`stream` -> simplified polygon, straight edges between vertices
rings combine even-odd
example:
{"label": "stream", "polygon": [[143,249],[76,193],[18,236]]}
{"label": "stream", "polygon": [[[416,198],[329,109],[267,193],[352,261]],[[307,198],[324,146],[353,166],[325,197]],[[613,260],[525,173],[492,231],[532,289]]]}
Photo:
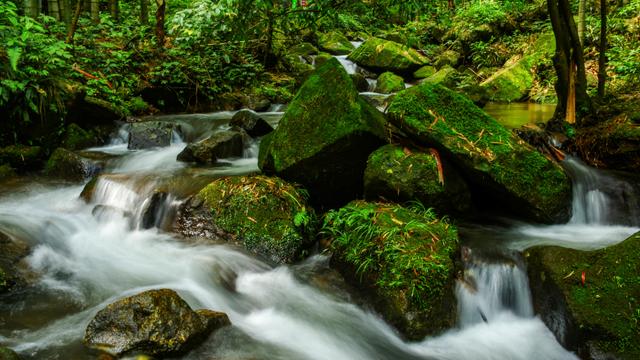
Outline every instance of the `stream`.
{"label": "stream", "polygon": [[[564,164],[574,180],[573,218],[565,225],[540,226],[508,220],[501,226],[470,224],[461,226],[461,238],[469,253],[464,276],[476,286],[472,289],[467,282],[457,282],[459,325],[440,335],[411,343],[405,341],[361,300],[328,265],[328,255],[318,254],[297,265],[274,267],[236,247],[184,239],[165,230],[178,203],[216,177],[257,172],[257,143],[248,147],[243,158],[225,160],[223,166],[207,168],[192,167],[176,161],[176,156],[186,145],[182,138],[193,140],[226,128],[233,111],[211,114],[168,116],[154,118],[183,124],[183,138],[175,137],[171,146],[149,150],[127,151],[125,126],[108,146],[88,150],[110,155],[103,178],[98,182],[90,204],[78,197],[84,186],[31,179],[0,192],[0,230],[28,243],[33,250],[26,260],[28,267],[39,275],[27,289],[0,298],[0,342],[16,350],[26,359],[78,359],[94,357],[80,342],[87,324],[100,309],[119,298],[156,288],[174,288],[193,308],[207,308],[228,313],[233,326],[217,331],[201,346],[184,357],[189,359],[576,359],[575,355],[565,350],[533,312],[526,271],[518,251],[542,243],[589,249],[612,245],[637,231],[638,204],[628,202],[638,198],[627,182],[587,167],[576,159],[568,159]],[[151,224],[144,222],[144,211],[158,186],[165,186],[171,194],[164,199]],[[264,113],[274,126],[283,112]]]}

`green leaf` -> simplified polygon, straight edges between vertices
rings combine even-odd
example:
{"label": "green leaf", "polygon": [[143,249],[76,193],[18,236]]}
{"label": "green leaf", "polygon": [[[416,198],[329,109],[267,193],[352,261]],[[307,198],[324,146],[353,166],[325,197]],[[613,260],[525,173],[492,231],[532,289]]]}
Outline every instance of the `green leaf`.
{"label": "green leaf", "polygon": [[17,65],[20,59],[22,53],[22,49],[17,47],[13,47],[15,48],[8,48],[7,53],[11,67],[13,71],[17,71]]}

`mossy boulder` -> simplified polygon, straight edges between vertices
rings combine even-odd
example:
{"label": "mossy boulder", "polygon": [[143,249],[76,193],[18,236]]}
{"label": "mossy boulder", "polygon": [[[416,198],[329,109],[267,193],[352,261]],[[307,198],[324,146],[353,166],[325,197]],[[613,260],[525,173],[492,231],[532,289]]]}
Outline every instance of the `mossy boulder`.
{"label": "mossy boulder", "polygon": [[128,149],[145,149],[157,147],[165,147],[170,145],[174,129],[174,125],[168,122],[154,121],[144,121],[144,122],[131,123],[128,141]]}
{"label": "mossy boulder", "polygon": [[468,187],[454,168],[438,155],[437,151],[428,152],[414,151],[394,145],[387,145],[378,149],[369,156],[364,178],[365,197],[368,199],[377,200],[381,197],[388,200],[403,202],[418,200],[426,206],[436,209],[439,214],[463,213],[469,210],[471,206],[471,199]]}
{"label": "mossy boulder", "polygon": [[458,80],[459,75],[457,71],[450,66],[444,66],[432,75],[420,81],[422,83],[437,84],[453,89],[456,87]]}
{"label": "mossy boulder", "polygon": [[477,189],[474,193],[478,201],[486,205],[499,203],[501,207],[526,217],[545,222],[564,221],[568,219],[571,194],[571,182],[560,166],[545,157],[472,103],[469,99],[444,87],[427,83],[399,92],[388,107],[388,116],[393,124],[424,145],[437,148],[443,157],[452,161],[461,171],[468,183]]}
{"label": "mossy boulder", "polygon": [[71,150],[79,150],[95,146],[97,146],[99,142],[95,134],[89,131],[85,130],[76,124],[72,123],[66,127],[64,138],[62,142],[62,147]]}
{"label": "mossy boulder", "polygon": [[306,193],[301,189],[278,178],[259,175],[255,176],[229,177],[215,180],[203,189],[186,205],[182,208],[178,217],[176,228],[178,232],[190,237],[219,238],[240,243],[248,250],[258,254],[276,263],[289,263],[299,260],[304,251],[313,243],[315,232],[315,217],[313,209],[307,204]]}
{"label": "mossy boulder", "polygon": [[378,77],[375,92],[387,94],[396,92],[404,89],[405,87],[404,79],[401,77],[391,72],[385,72]]}
{"label": "mossy boulder", "polygon": [[186,162],[194,162],[202,164],[212,164],[223,158],[238,157],[242,157],[244,146],[244,137],[247,135],[242,131],[229,130],[216,133],[205,139],[197,142],[188,144],[178,155],[176,160]]}
{"label": "mossy boulder", "polygon": [[57,148],[50,157],[46,164],[44,171],[45,175],[71,181],[81,181],[93,175],[93,168],[90,162],[73,152],[63,148]]}
{"label": "mossy boulder", "polygon": [[21,359],[17,353],[9,348],[1,346],[0,347],[0,360],[19,360]]}
{"label": "mossy boulder", "polygon": [[304,56],[316,55],[319,53],[318,49],[313,45],[307,42],[303,42],[295,45],[288,50],[289,54],[306,57]]}
{"label": "mossy boulder", "polygon": [[263,136],[273,131],[273,127],[266,121],[256,113],[250,110],[245,109],[239,111],[235,114],[233,116],[229,123],[229,125],[233,127],[237,127],[245,131],[249,136],[254,137],[258,137]]}
{"label": "mossy boulder", "polygon": [[0,181],[2,180],[11,178],[16,176],[17,175],[14,169],[8,164],[1,164],[0,167]]}
{"label": "mossy boulder", "polygon": [[355,74],[350,74],[350,76],[356,88],[359,92],[365,92],[369,91],[369,83],[364,75],[359,73],[353,73]]}
{"label": "mossy boulder", "polygon": [[180,355],[188,352],[208,337],[211,333],[219,328],[230,325],[227,315],[206,310],[202,311],[193,311],[189,306],[175,291],[167,289],[145,291],[136,295],[118,300],[99,311],[87,326],[83,341],[86,346],[116,356],[142,354],[161,357]]}
{"label": "mossy boulder", "polygon": [[436,70],[434,66],[428,65],[426,65],[421,67],[413,73],[413,77],[417,79],[422,79],[430,77],[436,73]]}
{"label": "mossy boulder", "polygon": [[481,83],[480,85],[485,88],[491,101],[504,102],[511,102],[521,100],[527,97],[534,82],[535,73],[535,69],[541,62],[548,61],[552,58],[555,47],[555,42],[553,34],[545,33],[540,36],[522,55],[517,55],[508,60],[503,67]]}
{"label": "mossy boulder", "polygon": [[435,65],[437,68],[441,68],[445,66],[455,67],[459,64],[461,57],[460,53],[456,51],[452,50],[446,50],[440,54],[436,59]]}
{"label": "mossy boulder", "polygon": [[322,34],[318,37],[318,44],[320,49],[329,53],[337,55],[345,55],[350,53],[355,48],[344,35],[335,31],[333,31],[328,33]]}
{"label": "mossy boulder", "polygon": [[29,246],[24,242],[14,238],[0,231],[0,294],[10,291],[17,288],[26,283],[25,278],[25,272],[21,269],[20,262],[29,254],[30,250]]}
{"label": "mossy boulder", "polygon": [[596,358],[595,354],[611,354],[620,359],[640,359],[640,233],[636,233],[621,243],[604,249],[592,251],[584,251],[548,246],[529,249],[526,253],[534,306],[536,311],[565,347],[578,353],[581,358]]}
{"label": "mossy boulder", "polygon": [[348,56],[349,59],[359,65],[372,70],[382,72],[388,71],[405,76],[411,76],[414,71],[427,64],[429,60],[414,49],[395,42],[372,37],[367,40],[359,47]]}
{"label": "mossy boulder", "polygon": [[309,190],[314,200],[329,206],[343,204],[362,194],[363,175],[367,157],[374,150],[385,143],[384,117],[379,111],[362,99],[348,74],[336,59],[332,59],[314,73],[303,85],[287,109],[278,126],[267,141],[263,141],[260,146],[259,167],[265,174],[274,174],[286,180],[299,183]]}
{"label": "mossy boulder", "polygon": [[44,163],[44,159],[46,159],[45,154],[42,148],[38,146],[11,145],[1,148],[0,149],[0,164],[8,164],[19,172],[23,172],[31,170],[35,170],[41,168]]}
{"label": "mossy boulder", "polygon": [[437,334],[454,326],[456,319],[456,300],[453,291],[457,269],[458,239],[456,228],[418,205],[406,208],[395,204],[355,201],[342,208],[327,213],[324,223],[324,233],[331,235],[332,263],[346,278],[364,291],[374,307],[391,324],[410,340],[422,339],[427,335]]}
{"label": "mossy boulder", "polygon": [[315,57],[314,61],[314,65],[318,68],[322,66],[328,61],[333,58],[332,55],[325,52],[321,52]]}

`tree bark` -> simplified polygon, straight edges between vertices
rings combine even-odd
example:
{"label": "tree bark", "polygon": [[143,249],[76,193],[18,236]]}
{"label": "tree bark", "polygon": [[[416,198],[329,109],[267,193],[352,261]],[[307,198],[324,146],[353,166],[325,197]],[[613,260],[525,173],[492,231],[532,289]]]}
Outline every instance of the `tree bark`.
{"label": "tree bark", "polygon": [[109,2],[110,14],[114,21],[117,21],[119,17],[119,0],[110,0]]}
{"label": "tree bark", "polygon": [[71,11],[70,7],[71,5],[69,1],[70,0],[59,0],[59,2],[61,9],[61,17],[65,24],[69,25],[71,20]]}
{"label": "tree bark", "polygon": [[48,6],[48,15],[54,18],[59,21],[61,20],[61,14],[59,0],[47,0]]}
{"label": "tree bark", "polygon": [[157,42],[158,49],[164,48],[165,35],[165,31],[164,26],[165,20],[166,0],[156,0],[158,7],[155,15],[156,19],[156,25],[155,30]]}
{"label": "tree bark", "polygon": [[82,11],[83,6],[83,2],[82,0],[78,0],[76,4],[76,6],[74,14],[70,24],[69,29],[67,36],[66,43],[69,44],[73,44],[73,38],[76,31],[79,18]]}
{"label": "tree bark", "polygon": [[[591,102],[586,92],[586,76],[582,48],[575,23],[567,0],[547,0],[548,8],[556,42],[556,49],[554,57],[554,65],[557,75],[557,80],[555,86],[558,102],[554,115],[554,119],[565,119],[567,114],[567,108],[570,92],[570,76],[575,76],[575,91],[571,92],[575,99],[575,109],[570,110],[574,112],[579,120],[591,113]],[[576,71],[571,71],[572,67]]]}
{"label": "tree bark", "polygon": [[585,26],[585,12],[586,0],[579,0],[579,5],[578,16],[579,20],[578,25],[578,34],[582,45],[584,46]]}
{"label": "tree bark", "polygon": [[601,24],[600,33],[599,59],[598,64],[599,64],[598,73],[598,97],[603,98],[605,94],[605,85],[607,76],[606,72],[607,62],[606,52],[607,46],[607,3],[605,0],[601,0],[600,5]]}
{"label": "tree bark", "polygon": [[90,0],[91,19],[96,24],[100,22],[99,4],[99,0]]}
{"label": "tree bark", "polygon": [[140,0],[140,22],[144,25],[148,25],[149,23],[149,0]]}
{"label": "tree bark", "polygon": [[37,0],[24,0],[25,14],[26,15],[30,17],[35,18],[37,17],[40,11],[39,1]]}

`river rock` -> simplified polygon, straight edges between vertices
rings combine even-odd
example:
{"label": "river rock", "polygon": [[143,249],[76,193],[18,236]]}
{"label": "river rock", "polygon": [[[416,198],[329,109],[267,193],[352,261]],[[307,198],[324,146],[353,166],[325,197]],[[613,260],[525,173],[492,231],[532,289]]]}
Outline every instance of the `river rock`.
{"label": "river rock", "polygon": [[398,92],[387,110],[391,122],[414,139],[424,145],[436,148],[444,158],[451,160],[472,187],[472,192],[478,201],[486,206],[499,205],[502,211],[507,210],[542,222],[565,221],[569,218],[569,210],[571,195],[571,184],[566,174],[559,165],[545,157],[510,131],[501,125],[465,97],[443,87],[426,83]]}
{"label": "river rock", "polygon": [[331,237],[332,258],[331,265],[339,270],[347,280],[361,289],[377,311],[391,324],[410,340],[420,340],[429,335],[434,335],[451,328],[456,323],[456,300],[453,290],[457,271],[458,239],[456,228],[443,220],[438,219],[429,211],[417,205],[408,209],[395,204],[355,201],[338,210],[329,212],[325,218],[323,232]]}
{"label": "river rock", "polygon": [[582,359],[602,359],[606,358],[629,359],[640,359],[640,233],[636,233],[621,243],[604,249],[592,251],[582,251],[550,246],[532,248],[525,252],[528,264],[528,271],[535,311],[552,331],[560,343],[568,349],[576,352]]}
{"label": "river rock", "polygon": [[460,61],[461,55],[459,52],[452,50],[446,50],[437,57],[435,65],[437,68],[441,68],[445,66],[456,67]]}
{"label": "river rock", "polygon": [[19,172],[40,169],[46,158],[43,149],[39,146],[11,145],[1,148],[0,149],[0,164],[7,164]]}
{"label": "river rock", "polygon": [[234,114],[228,125],[233,127],[237,127],[243,129],[249,136],[254,137],[258,137],[263,136],[273,131],[273,127],[253,111],[249,110],[241,110]]}
{"label": "river rock", "polygon": [[242,157],[244,146],[244,133],[239,131],[230,130],[216,133],[206,139],[190,144],[181,152],[177,155],[177,160],[185,162],[194,162],[202,164],[213,164],[219,159],[223,158],[238,157]]}
{"label": "river rock", "polygon": [[318,44],[321,50],[336,55],[345,55],[350,53],[355,48],[344,35],[335,31],[323,34],[320,34],[318,38]]}
{"label": "river rock", "polygon": [[388,200],[403,202],[415,200],[422,202],[425,206],[435,208],[440,214],[463,213],[469,211],[471,207],[471,199],[468,187],[454,168],[438,155],[437,151],[427,152],[414,151],[394,145],[386,145],[372,153],[369,157],[364,177],[365,198],[377,200],[381,197]]}
{"label": "river rock", "polygon": [[0,231],[0,294],[7,292],[19,287],[25,283],[24,274],[19,265],[22,260],[29,254],[30,250],[29,246],[24,242],[14,238]]}
{"label": "river rock", "polygon": [[188,352],[209,336],[210,332],[231,324],[226,314],[209,311],[193,311],[189,306],[175,291],[167,289],[145,291],[136,295],[118,300],[98,312],[88,325],[83,340],[86,346],[117,356],[140,354],[162,357],[179,355]]}
{"label": "river rock", "polygon": [[6,347],[0,346],[0,360],[19,360],[21,359],[17,353],[11,349]]}
{"label": "river rock", "polygon": [[554,53],[555,45],[554,37],[552,33],[546,33],[541,35],[523,55],[517,55],[508,60],[503,67],[481,83],[480,85],[485,88],[491,101],[504,102],[508,102],[517,101],[526,98],[534,82],[534,70],[538,67],[541,62],[551,59]]}
{"label": "river rock", "polygon": [[173,124],[168,122],[154,121],[143,121],[145,122],[132,123],[129,134],[128,143],[128,149],[144,149],[156,147],[165,147],[170,145],[173,132]]}
{"label": "river rock", "polygon": [[343,204],[362,194],[363,175],[367,157],[374,150],[385,143],[384,116],[377,110],[360,97],[348,74],[336,59],[332,59],[314,73],[303,85],[287,109],[278,126],[267,142],[263,141],[260,146],[259,167],[266,174],[274,174],[286,180],[299,183],[309,190],[314,200],[324,204]]}
{"label": "river rock", "polygon": [[429,60],[414,49],[395,42],[372,37],[367,40],[350,54],[348,58],[357,64],[375,71],[383,72],[387,71],[406,76],[411,76],[414,71],[427,64]]}
{"label": "river rock", "polygon": [[455,89],[457,84],[459,75],[457,71],[452,67],[447,65],[442,67],[436,72],[430,76],[423,79],[420,83],[426,83],[442,85],[451,89]]}
{"label": "river rock", "polygon": [[97,168],[91,164],[88,160],[84,159],[80,156],[73,152],[63,148],[56,149],[47,162],[44,171],[45,175],[62,179],[79,182],[95,174]]}
{"label": "river rock", "polygon": [[258,175],[254,176],[229,177],[213,181],[180,209],[177,220],[176,231],[190,238],[196,236],[216,240],[220,238],[230,241],[240,243],[248,250],[258,254],[276,263],[289,263],[298,260],[302,254],[313,242],[315,234],[315,217],[313,209],[308,205],[305,193],[300,189],[278,178]]}
{"label": "river rock", "polygon": [[429,65],[425,65],[420,68],[413,73],[413,77],[417,79],[422,79],[427,78],[435,74],[436,70],[434,66]]}
{"label": "river rock", "polygon": [[387,94],[396,92],[405,89],[405,83],[403,78],[390,72],[385,72],[378,77],[375,92]]}

